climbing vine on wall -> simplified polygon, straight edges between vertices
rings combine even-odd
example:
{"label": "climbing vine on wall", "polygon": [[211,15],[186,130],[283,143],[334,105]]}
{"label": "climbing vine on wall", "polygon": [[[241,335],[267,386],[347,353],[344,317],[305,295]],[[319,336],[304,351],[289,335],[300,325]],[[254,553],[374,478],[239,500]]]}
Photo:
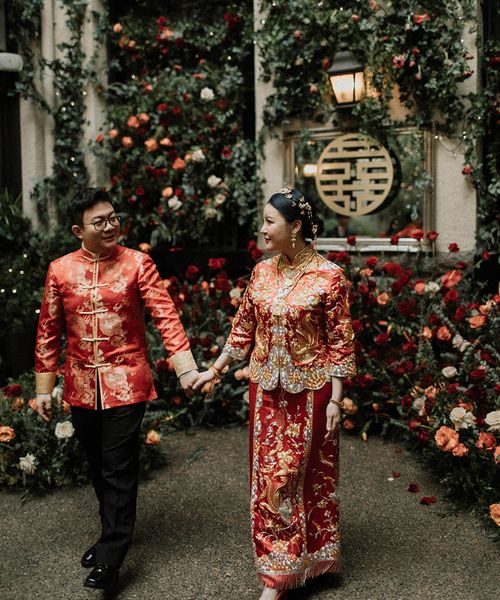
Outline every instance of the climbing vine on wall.
{"label": "climbing vine on wall", "polygon": [[[326,73],[339,46],[344,42],[365,66],[372,92],[353,110],[361,130],[383,141],[391,127],[406,125],[431,129],[439,141],[441,136],[457,137],[467,160],[463,172],[476,186],[478,194],[478,247],[491,250],[498,247],[498,222],[495,209],[495,200],[500,191],[497,157],[498,143],[489,148],[483,162],[477,150],[477,141],[499,129],[499,103],[496,94],[499,87],[500,45],[497,41],[482,48],[481,35],[474,53],[464,45],[464,32],[476,28],[476,3],[471,0],[433,0],[424,4],[417,0],[340,0],[262,0],[258,36],[264,81],[273,83],[274,92],[268,97],[263,116],[268,131],[283,127],[293,119],[303,122],[312,118],[319,122],[336,121],[337,115],[333,110]],[[472,62],[477,51],[479,56],[483,87],[480,93],[464,92],[463,84],[472,74]],[[388,104],[395,94],[409,111],[403,123],[390,121]]]}

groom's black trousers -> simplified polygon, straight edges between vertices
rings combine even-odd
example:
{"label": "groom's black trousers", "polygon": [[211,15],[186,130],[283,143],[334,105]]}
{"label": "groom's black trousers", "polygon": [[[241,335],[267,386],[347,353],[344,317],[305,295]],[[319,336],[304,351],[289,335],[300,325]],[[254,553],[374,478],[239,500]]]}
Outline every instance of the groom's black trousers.
{"label": "groom's black trousers", "polygon": [[96,545],[96,563],[105,563],[119,567],[124,559],[130,544],[135,523],[138,485],[139,455],[139,437],[141,424],[145,410],[145,402],[135,404],[115,407],[103,410],[99,406],[97,410],[71,406],[72,420],[77,437],[85,452],[89,463],[91,479],[99,502],[99,511],[101,519],[101,535]]}

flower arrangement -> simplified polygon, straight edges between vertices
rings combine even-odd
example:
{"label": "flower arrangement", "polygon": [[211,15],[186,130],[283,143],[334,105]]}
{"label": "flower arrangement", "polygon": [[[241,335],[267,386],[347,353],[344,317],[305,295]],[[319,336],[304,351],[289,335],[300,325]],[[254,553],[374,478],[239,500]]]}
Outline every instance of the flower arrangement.
{"label": "flower arrangement", "polygon": [[247,80],[245,62],[252,51],[252,20],[246,5],[228,3],[210,11],[210,25],[206,24],[206,8],[193,7],[195,13],[187,17],[164,16],[148,19],[131,14],[113,26],[111,42],[113,55],[111,78],[116,80],[106,89],[109,128],[96,138],[96,151],[108,164],[111,175],[111,192],[124,216],[124,230],[129,242],[136,245],[146,241],[153,245],[161,241],[171,246],[198,245],[220,238],[219,245],[232,245],[230,233],[239,228],[249,230],[254,217],[258,192],[254,142],[243,121]]}

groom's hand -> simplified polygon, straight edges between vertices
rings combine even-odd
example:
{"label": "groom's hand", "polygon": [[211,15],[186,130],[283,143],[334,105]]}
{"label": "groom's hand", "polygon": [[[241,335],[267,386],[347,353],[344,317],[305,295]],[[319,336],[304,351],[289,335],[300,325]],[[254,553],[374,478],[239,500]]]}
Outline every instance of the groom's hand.
{"label": "groom's hand", "polygon": [[44,421],[49,422],[52,417],[52,411],[51,394],[37,394],[36,399],[36,411],[38,414]]}
{"label": "groom's hand", "polygon": [[179,378],[180,384],[183,390],[190,399],[194,394],[193,387],[198,378],[199,374],[198,370],[193,370],[184,374]]}

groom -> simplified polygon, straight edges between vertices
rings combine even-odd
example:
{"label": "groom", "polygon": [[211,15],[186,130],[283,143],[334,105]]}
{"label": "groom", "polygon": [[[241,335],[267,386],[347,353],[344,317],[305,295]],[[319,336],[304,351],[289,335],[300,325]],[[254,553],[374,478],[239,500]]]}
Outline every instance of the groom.
{"label": "groom", "polygon": [[78,438],[88,458],[92,482],[99,502],[101,534],[98,540],[82,557],[81,565],[92,570],[83,584],[90,588],[107,589],[116,585],[119,569],[129,547],[135,522],[139,463],[139,435],[146,402],[157,397],[148,363],[143,309],[149,309],[182,387],[190,395],[197,373],[197,367],[190,350],[189,343],[173,303],[150,256],[117,244],[120,220],[106,191],[98,188],[85,188],[76,193],[68,208],[73,233],[81,242],[81,248],[54,261],[49,266],[40,313],[35,353],[37,411],[47,422],[51,417],[51,393],[55,383],[63,333],[67,334],[63,400],[70,404],[72,420]]}

